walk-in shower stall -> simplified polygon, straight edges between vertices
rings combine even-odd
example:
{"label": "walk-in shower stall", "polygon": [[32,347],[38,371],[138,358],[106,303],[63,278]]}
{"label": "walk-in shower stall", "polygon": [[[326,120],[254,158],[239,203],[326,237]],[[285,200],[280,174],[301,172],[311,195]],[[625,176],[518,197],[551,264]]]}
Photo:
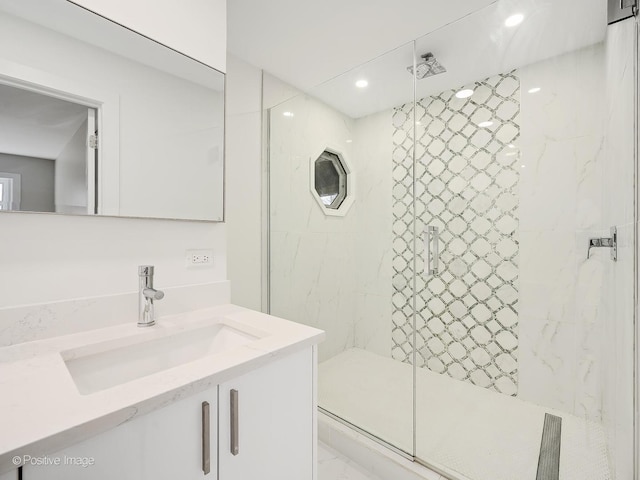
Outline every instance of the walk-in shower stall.
{"label": "walk-in shower stall", "polygon": [[543,468],[558,468],[561,480],[633,479],[634,461],[634,405],[636,236],[637,22],[633,16],[607,26],[607,6],[604,0],[501,0],[303,93],[265,74],[264,90],[268,191],[268,294],[270,314],[325,329],[328,339],[320,346],[318,400],[321,411],[410,458],[455,478],[479,480],[534,480]]}

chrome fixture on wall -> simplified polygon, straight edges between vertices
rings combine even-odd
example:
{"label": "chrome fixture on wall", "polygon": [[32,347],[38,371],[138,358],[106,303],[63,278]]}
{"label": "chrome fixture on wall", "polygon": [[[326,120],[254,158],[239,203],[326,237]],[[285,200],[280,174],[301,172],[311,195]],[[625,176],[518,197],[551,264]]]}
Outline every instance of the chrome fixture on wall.
{"label": "chrome fixture on wall", "polygon": [[[421,56],[423,60],[416,64],[416,79],[420,80],[425,78],[443,73],[447,71],[445,67],[437,61],[433,53],[429,52]],[[413,66],[408,66],[407,69],[409,73],[413,75]]]}
{"label": "chrome fixture on wall", "polygon": [[608,0],[608,23],[609,25],[636,15],[638,14],[638,0]]}
{"label": "chrome fixture on wall", "polygon": [[144,327],[153,326],[155,323],[155,313],[154,300],[161,300],[164,296],[164,292],[153,288],[154,266],[146,265],[138,267],[139,281],[139,289],[138,304],[139,308],[138,327]]}
{"label": "chrome fixture on wall", "polygon": [[611,237],[589,238],[587,258],[588,260],[590,257],[590,253],[592,248],[599,248],[603,247],[607,248],[611,248],[610,257],[613,261],[617,261],[617,229],[615,226],[610,228]]}

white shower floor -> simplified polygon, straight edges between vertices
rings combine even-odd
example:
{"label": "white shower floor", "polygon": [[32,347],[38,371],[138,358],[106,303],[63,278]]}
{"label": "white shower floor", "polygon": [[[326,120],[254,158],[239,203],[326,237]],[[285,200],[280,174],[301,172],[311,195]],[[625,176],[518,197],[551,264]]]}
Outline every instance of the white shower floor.
{"label": "white shower floor", "polygon": [[[560,476],[561,480],[610,480],[605,437],[602,426],[575,416],[545,408],[422,369],[416,370],[416,455],[441,470],[458,473],[457,477],[475,480],[535,480],[544,416],[546,412],[562,417]],[[350,349],[320,364],[319,369],[319,405],[326,410],[406,452],[413,451],[413,370],[411,365],[359,349]]]}

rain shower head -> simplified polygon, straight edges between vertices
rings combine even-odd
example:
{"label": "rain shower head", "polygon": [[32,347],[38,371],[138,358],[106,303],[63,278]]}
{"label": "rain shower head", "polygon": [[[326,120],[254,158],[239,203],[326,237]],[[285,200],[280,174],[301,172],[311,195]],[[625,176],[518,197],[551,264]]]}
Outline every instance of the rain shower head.
{"label": "rain shower head", "polygon": [[[422,61],[416,64],[416,78],[419,80],[428,77],[440,74],[446,72],[446,68],[439,63],[431,52],[421,55]],[[414,72],[413,66],[408,66],[407,69],[412,76]]]}

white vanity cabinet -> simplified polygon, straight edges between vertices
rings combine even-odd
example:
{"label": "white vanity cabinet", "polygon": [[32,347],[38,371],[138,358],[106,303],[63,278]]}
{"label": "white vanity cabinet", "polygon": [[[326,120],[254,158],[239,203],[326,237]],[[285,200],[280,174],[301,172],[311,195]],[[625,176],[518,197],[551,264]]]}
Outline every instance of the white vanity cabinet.
{"label": "white vanity cabinet", "polygon": [[[52,461],[59,461],[59,465],[34,466],[28,464],[23,467],[23,480],[152,480],[173,479],[190,480],[216,478],[217,468],[217,387],[178,401],[147,415],[141,416],[82,442],[47,456]],[[203,451],[203,401],[209,404],[209,438],[208,452]],[[205,476],[202,466],[204,453],[210,453],[210,474]],[[85,467],[72,464],[92,460],[93,464]]]}
{"label": "white vanity cabinet", "polygon": [[[284,356],[221,384],[217,387],[191,396],[122,424],[115,428],[48,456],[63,463],[69,458],[94,459],[96,463],[86,467],[71,465],[24,466],[22,480],[208,480],[313,480],[314,420],[315,403],[314,388],[314,356],[312,346],[301,351]],[[209,434],[210,474],[203,473],[203,427],[202,402],[209,402]]]}
{"label": "white vanity cabinet", "polygon": [[18,471],[17,469],[3,474],[0,474],[0,480],[18,480]]}
{"label": "white vanity cabinet", "polygon": [[313,426],[315,403],[313,389],[313,354],[311,347],[258,369],[219,386],[219,452],[220,480],[313,480],[313,440],[315,430]]}

